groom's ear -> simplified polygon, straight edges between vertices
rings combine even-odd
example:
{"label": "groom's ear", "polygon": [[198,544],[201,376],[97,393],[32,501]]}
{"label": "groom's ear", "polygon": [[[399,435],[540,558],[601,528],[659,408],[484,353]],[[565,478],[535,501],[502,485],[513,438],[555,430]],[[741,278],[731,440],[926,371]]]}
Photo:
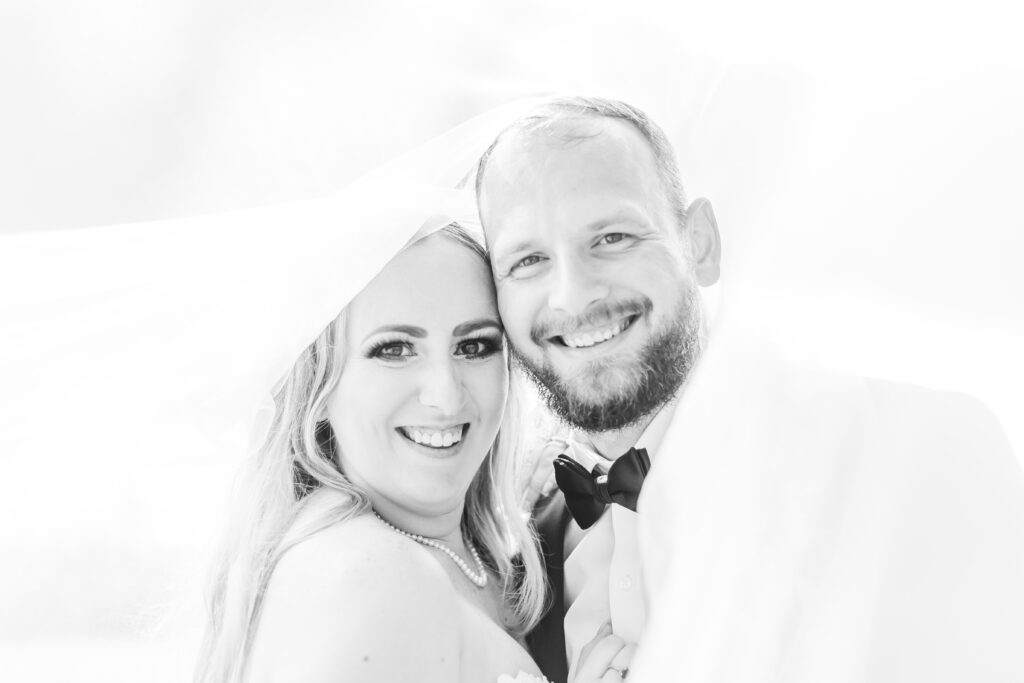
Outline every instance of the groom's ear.
{"label": "groom's ear", "polygon": [[689,239],[697,281],[700,286],[709,286],[715,284],[720,276],[721,242],[716,219],[710,202],[703,198],[696,198],[688,208],[684,233],[685,239]]}

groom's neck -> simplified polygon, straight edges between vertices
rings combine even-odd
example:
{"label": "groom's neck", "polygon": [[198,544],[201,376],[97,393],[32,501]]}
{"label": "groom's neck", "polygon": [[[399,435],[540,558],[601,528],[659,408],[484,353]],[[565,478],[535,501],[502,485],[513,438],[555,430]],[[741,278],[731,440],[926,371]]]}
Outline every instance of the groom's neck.
{"label": "groom's neck", "polygon": [[635,445],[655,416],[651,414],[638,423],[619,430],[601,432],[587,433],[588,438],[598,453],[607,459],[613,460],[618,458]]}

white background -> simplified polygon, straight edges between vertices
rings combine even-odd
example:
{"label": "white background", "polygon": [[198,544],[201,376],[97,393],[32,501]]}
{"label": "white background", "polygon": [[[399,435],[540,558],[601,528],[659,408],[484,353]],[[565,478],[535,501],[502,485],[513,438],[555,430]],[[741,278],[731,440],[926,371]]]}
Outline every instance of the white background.
{"label": "white background", "polygon": [[[5,2],[0,13],[0,233],[77,228],[205,213],[327,195],[368,169],[493,106],[515,98],[556,91],[613,95],[647,109],[675,141],[688,194],[712,199],[725,240],[722,299],[773,325],[837,368],[976,394],[999,415],[1019,456],[1024,452],[1024,362],[1024,276],[1017,264],[1024,252],[1024,65],[1014,18],[996,3],[859,4],[839,13],[818,3],[705,3],[692,7],[634,2],[465,3],[175,0]],[[216,448],[134,463],[104,461],[103,453],[83,453],[56,427],[67,461],[42,463],[26,454],[0,454],[0,673],[5,680],[187,680],[197,639],[199,572],[220,514],[227,480],[240,454]],[[58,398],[42,406],[59,426],[64,408]]]}

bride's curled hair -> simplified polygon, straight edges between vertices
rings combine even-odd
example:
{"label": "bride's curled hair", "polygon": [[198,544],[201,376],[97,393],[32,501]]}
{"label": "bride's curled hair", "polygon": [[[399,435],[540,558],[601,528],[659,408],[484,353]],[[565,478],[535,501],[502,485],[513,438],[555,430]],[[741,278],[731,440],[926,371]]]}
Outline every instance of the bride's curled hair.
{"label": "bride's curled hair", "polygon": [[[243,680],[249,647],[258,626],[263,598],[276,564],[289,549],[321,530],[371,510],[370,499],[341,472],[333,431],[322,415],[343,371],[343,344],[346,315],[345,310],[302,352],[274,396],[275,409],[269,432],[261,447],[246,462],[237,489],[225,540],[215,560],[208,598],[208,620],[196,671],[196,683],[230,683]],[[510,618],[507,629],[521,635],[536,623],[544,609],[545,571],[533,533],[519,508],[518,463],[524,461],[498,436],[467,491],[462,521],[463,533],[479,548],[482,561],[500,578]],[[485,251],[474,238],[453,222],[439,231],[467,247],[486,262]],[[510,400],[507,421],[517,401]]]}

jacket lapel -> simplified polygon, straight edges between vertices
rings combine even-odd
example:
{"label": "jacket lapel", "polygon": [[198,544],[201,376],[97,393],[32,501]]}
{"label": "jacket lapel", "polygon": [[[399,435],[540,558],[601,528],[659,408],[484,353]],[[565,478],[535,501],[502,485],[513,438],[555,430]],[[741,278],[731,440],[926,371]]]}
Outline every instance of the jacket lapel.
{"label": "jacket lapel", "polygon": [[568,676],[564,628],[564,535],[569,519],[569,513],[560,490],[555,489],[554,493],[540,500],[534,510],[534,523],[539,536],[551,593],[549,607],[539,623],[526,637],[530,652],[544,675],[553,683],[566,683]]}

